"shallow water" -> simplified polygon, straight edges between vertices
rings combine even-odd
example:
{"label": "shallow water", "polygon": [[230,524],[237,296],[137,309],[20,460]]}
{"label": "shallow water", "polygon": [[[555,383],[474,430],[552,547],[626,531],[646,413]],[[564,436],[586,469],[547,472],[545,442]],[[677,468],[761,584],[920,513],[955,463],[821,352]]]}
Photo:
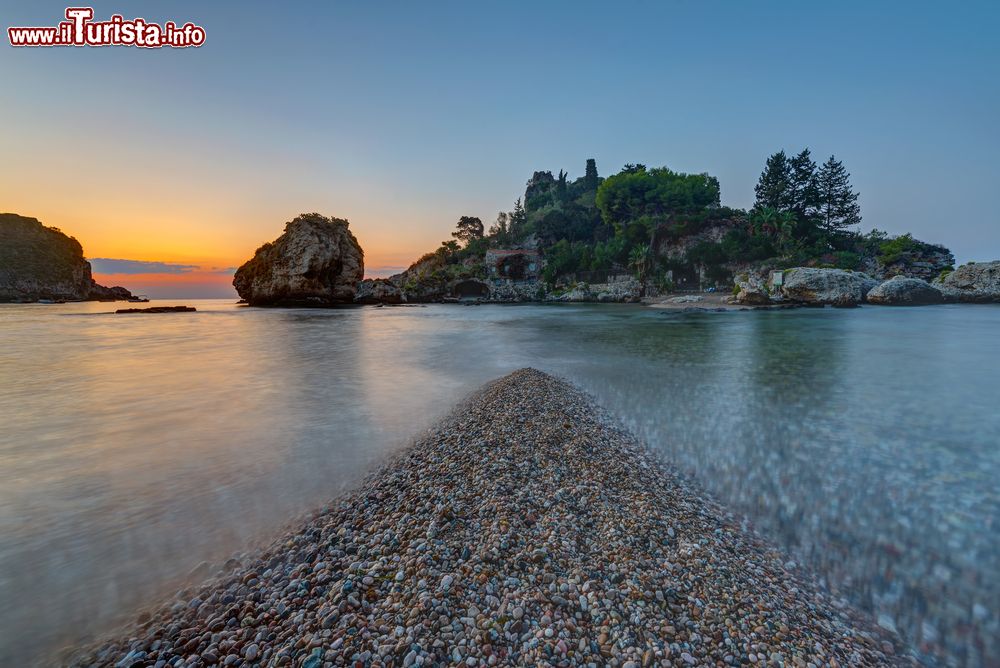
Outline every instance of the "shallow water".
{"label": "shallow water", "polygon": [[188,572],[206,559],[215,565],[358,481],[365,471],[448,411],[463,395],[487,380],[526,365],[556,373],[581,385],[663,456],[822,577],[828,586],[903,633],[928,664],[978,666],[1000,662],[1000,447],[1000,307],[980,306],[680,314],[620,305],[373,308],[330,310],[249,309],[221,301],[192,301],[198,313],[115,316],[111,304],[0,305],[0,602],[0,666],[38,660],[52,647],[87,640],[183,583]]}

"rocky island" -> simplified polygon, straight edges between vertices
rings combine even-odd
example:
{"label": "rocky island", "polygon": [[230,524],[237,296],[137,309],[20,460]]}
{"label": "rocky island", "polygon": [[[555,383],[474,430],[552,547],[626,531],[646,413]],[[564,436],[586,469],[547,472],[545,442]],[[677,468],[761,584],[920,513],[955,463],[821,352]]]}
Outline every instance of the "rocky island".
{"label": "rocky island", "polygon": [[968,265],[955,269],[955,258],[945,246],[916,240],[909,233],[893,237],[876,229],[866,234],[859,233],[860,208],[843,165],[833,157],[818,167],[807,149],[791,158],[780,151],[769,158],[756,188],[758,199],[749,211],[720,205],[718,180],[707,174],[682,174],[663,167],[628,165],[611,177],[599,177],[595,160],[587,160],[584,176],[570,181],[566,172],[535,171],[510,212],[500,212],[488,230],[479,217],[462,215],[450,240],[420,258],[404,271],[386,279],[367,279],[358,284],[357,304],[396,304],[404,302],[646,302],[669,307],[673,294],[707,291],[731,295],[724,306],[795,306],[922,305],[954,301],[976,303],[1000,301],[996,263]]}
{"label": "rocky island", "polygon": [[855,611],[832,600],[772,547],[742,529],[740,523],[663,466],[574,387],[541,372],[524,369],[492,383],[354,491],[241,563],[229,562],[214,579],[183,590],[178,597],[144,613],[117,638],[69,658],[74,666],[201,665],[249,666],[418,665],[613,665],[622,667],[712,665],[877,666],[910,665],[898,638]]}
{"label": "rocky island", "polygon": [[0,216],[0,301],[29,302],[40,300],[63,300],[72,301],[95,300],[106,301],[127,300],[133,295],[123,287],[107,287],[97,284],[92,277],[91,265],[84,257],[81,243],[53,227],[47,227],[36,219],[3,212]]}
{"label": "rocky island", "polygon": [[283,234],[275,240],[258,248],[253,257],[237,269],[232,283],[240,297],[252,306],[328,306],[353,303],[358,285],[364,274],[363,252],[357,240],[348,228],[348,221],[314,213],[301,215],[286,224]]}
{"label": "rocky island", "polygon": [[749,211],[720,205],[718,180],[707,174],[687,174],[631,164],[609,177],[599,177],[595,160],[587,160],[585,175],[571,181],[566,172],[535,171],[511,212],[500,212],[488,230],[478,216],[461,216],[450,239],[412,263],[406,270],[387,278],[364,278],[363,252],[345,220],[306,213],[289,222],[280,238],[263,246],[237,271],[233,282],[241,298],[251,305],[326,306],[349,304],[565,302],[646,303],[673,308],[677,293],[714,292],[711,303],[723,307],[857,306],[864,304],[916,306],[952,302],[991,303],[1000,301],[1000,263],[969,264],[955,269],[955,256],[944,246],[918,240],[907,234],[892,237],[876,229],[864,235],[857,230],[861,211],[842,164],[833,157],[817,167],[807,149],[790,158],[780,151],[769,158],[757,186],[757,201]]}

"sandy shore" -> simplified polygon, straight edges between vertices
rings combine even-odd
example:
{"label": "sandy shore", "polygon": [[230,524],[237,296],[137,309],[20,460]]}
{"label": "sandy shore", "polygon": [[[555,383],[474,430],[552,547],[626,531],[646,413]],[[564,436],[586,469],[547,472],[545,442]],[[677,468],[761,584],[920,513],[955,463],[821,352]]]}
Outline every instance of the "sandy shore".
{"label": "sandy shore", "polygon": [[186,591],[97,649],[78,652],[70,664],[106,666],[235,666],[446,665],[714,665],[859,666],[906,665],[890,637],[847,608],[830,601],[785,564],[781,554],[741,530],[725,513],[665,470],[571,386],[539,372],[524,369],[488,385],[396,459],[368,478],[358,489],[275,542],[256,557],[209,582]]}

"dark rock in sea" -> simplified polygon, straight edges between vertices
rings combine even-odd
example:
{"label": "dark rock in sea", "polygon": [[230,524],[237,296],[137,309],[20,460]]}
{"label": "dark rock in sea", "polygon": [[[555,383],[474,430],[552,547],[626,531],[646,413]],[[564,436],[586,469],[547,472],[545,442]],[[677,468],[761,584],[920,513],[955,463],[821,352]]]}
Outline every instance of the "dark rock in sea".
{"label": "dark rock in sea", "polygon": [[358,286],[354,301],[361,304],[399,304],[405,302],[406,298],[402,290],[396,285],[387,279],[364,279]]}
{"label": "dark rock in sea", "polygon": [[0,217],[0,301],[73,300],[125,300],[133,295],[123,287],[107,287],[99,285],[92,278],[90,263],[84,259],[82,245],[74,238],[66,235],[56,228],[45,226],[36,219],[4,212]]}
{"label": "dark rock in sea", "polygon": [[908,306],[938,304],[945,301],[941,291],[921,279],[896,276],[891,279],[880,284],[868,292],[867,299],[868,303],[883,305],[897,305]]}
{"label": "dark rock in sea", "polygon": [[132,293],[126,289],[120,286],[110,287],[105,287],[94,283],[90,292],[89,299],[99,301],[122,301],[134,299]]}
{"label": "dark rock in sea", "polygon": [[237,270],[233,282],[239,296],[252,306],[276,305],[281,306],[327,306],[352,303],[363,275],[363,252],[357,240],[348,228],[348,221],[314,213],[301,215],[286,224],[284,233],[273,242],[266,243],[257,250],[254,256]]}
{"label": "dark rock in sea", "polygon": [[969,303],[1000,303],[1000,261],[979,263],[969,263],[936,279],[932,285],[941,291],[946,301],[953,301]]}
{"label": "dark rock in sea", "polygon": [[117,314],[155,313],[196,312],[196,307],[184,306],[156,306],[158,307],[138,308],[133,308],[119,309],[114,312]]}

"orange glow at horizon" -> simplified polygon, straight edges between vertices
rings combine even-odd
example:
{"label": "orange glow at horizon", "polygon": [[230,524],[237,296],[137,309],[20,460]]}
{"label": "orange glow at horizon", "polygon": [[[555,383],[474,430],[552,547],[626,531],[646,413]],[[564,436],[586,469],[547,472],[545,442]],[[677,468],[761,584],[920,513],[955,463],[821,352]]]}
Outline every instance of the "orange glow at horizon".
{"label": "orange glow at horizon", "polygon": [[193,297],[235,297],[236,293],[232,286],[232,275],[215,272],[192,271],[178,274],[155,273],[141,274],[115,274],[93,273],[94,280],[105,286],[123,286],[138,295],[145,294],[156,297],[173,295]]}
{"label": "orange glow at horizon", "polygon": [[[99,107],[77,107],[70,123],[63,108],[55,105],[11,108],[8,125],[26,130],[0,136],[0,151],[17,159],[0,164],[0,210],[34,218],[79,240],[87,257],[193,265],[201,269],[180,274],[120,275],[97,279],[131,289],[154,285],[166,288],[201,285],[206,289],[219,289],[221,279],[210,270],[240,266],[264,243],[279,237],[287,221],[302,213],[315,212],[348,220],[365,253],[366,277],[394,274],[450,237],[456,219],[473,209],[467,203],[420,199],[425,194],[416,183],[389,187],[374,174],[345,168],[325,152],[304,152],[282,142],[283,134],[271,126],[257,127],[252,119],[242,117],[248,131],[269,129],[268,141],[248,142],[245,134],[235,133],[230,117],[222,127],[186,126],[185,142],[165,134],[163,128],[175,128],[178,116],[154,109],[151,116],[116,113],[113,99],[102,99]],[[73,91],[79,82],[69,76],[61,83]],[[149,133],[153,120],[163,124],[158,133]],[[33,81],[22,73],[21,84],[33,86]],[[109,142],[107,137],[124,137],[130,140]]]}
{"label": "orange glow at horizon", "polygon": [[[18,197],[3,197],[5,188],[0,185],[0,194],[6,211],[36,218],[45,225],[58,228],[81,243],[86,258],[104,258],[193,265],[199,268],[179,273],[104,273],[94,270],[94,278],[102,285],[119,285],[138,293],[175,289],[235,296],[231,273],[219,273],[222,268],[237,267],[249,259],[261,244],[275,239],[282,233],[285,223],[306,210],[271,215],[258,213],[254,221],[242,212],[213,211],[207,217],[203,208],[197,214],[189,210],[169,210],[157,212],[125,206],[123,200],[115,201],[114,212],[102,211],[98,201],[80,207],[78,202],[47,198],[41,203],[21,190]],[[437,246],[448,234],[447,229],[428,233],[428,226],[408,226],[400,230],[384,224],[363,225],[354,218],[350,227],[364,249],[365,278],[383,277],[402,271],[421,255]],[[336,210],[320,208],[325,215],[344,216]]]}

